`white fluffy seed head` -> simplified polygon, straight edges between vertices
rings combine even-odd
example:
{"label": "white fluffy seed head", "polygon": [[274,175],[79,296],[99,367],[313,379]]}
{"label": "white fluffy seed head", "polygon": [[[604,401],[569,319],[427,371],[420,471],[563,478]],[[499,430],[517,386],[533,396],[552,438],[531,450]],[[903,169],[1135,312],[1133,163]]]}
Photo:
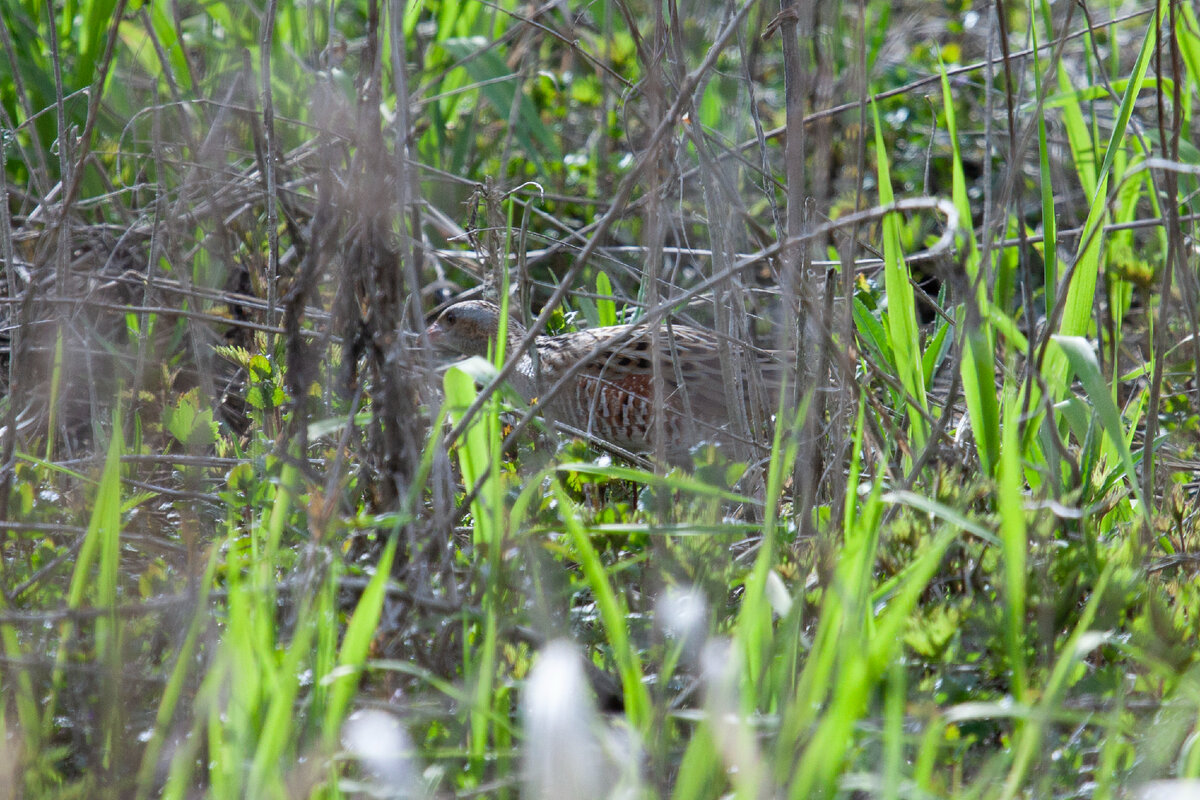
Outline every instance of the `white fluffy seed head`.
{"label": "white fluffy seed head", "polygon": [[358,759],[375,790],[388,797],[404,798],[424,796],[419,777],[420,770],[415,761],[415,750],[407,733],[396,717],[383,711],[367,709],[354,712],[347,720],[342,730],[342,743],[346,750]]}
{"label": "white fluffy seed head", "polygon": [[655,621],[659,629],[666,638],[680,643],[685,660],[690,663],[694,663],[705,643],[708,633],[708,612],[706,600],[701,592],[691,587],[670,587],[658,597],[655,607]]}
{"label": "white fluffy seed head", "polygon": [[610,783],[605,756],[600,741],[601,724],[586,677],[582,660],[573,645],[560,639],[547,644],[539,655],[528,677],[521,702],[526,738],[523,760],[524,797],[540,800],[557,800],[561,798],[577,798],[584,800],[607,797]]}

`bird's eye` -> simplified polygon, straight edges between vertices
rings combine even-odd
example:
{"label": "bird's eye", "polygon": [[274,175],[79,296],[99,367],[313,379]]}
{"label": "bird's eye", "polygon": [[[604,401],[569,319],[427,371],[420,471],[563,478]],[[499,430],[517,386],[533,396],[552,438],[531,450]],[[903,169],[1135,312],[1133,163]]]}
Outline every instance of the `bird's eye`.
{"label": "bird's eye", "polygon": [[447,325],[454,325],[457,319],[457,312],[453,309],[448,309],[442,315],[443,319]]}

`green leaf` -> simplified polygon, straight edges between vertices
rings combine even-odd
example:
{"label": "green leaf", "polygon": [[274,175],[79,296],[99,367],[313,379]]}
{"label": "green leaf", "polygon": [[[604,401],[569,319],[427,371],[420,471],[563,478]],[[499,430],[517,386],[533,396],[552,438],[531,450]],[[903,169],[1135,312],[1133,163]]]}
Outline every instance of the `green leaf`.
{"label": "green leaf", "polygon": [[164,426],[171,435],[183,445],[198,447],[215,443],[219,437],[219,429],[212,410],[199,408],[199,389],[193,389],[180,396],[176,404],[164,409]]}
{"label": "green leaf", "polygon": [[616,305],[612,297],[612,285],[606,273],[602,271],[596,275],[596,283],[598,298],[596,302],[596,308],[598,323],[601,327],[617,325]]}

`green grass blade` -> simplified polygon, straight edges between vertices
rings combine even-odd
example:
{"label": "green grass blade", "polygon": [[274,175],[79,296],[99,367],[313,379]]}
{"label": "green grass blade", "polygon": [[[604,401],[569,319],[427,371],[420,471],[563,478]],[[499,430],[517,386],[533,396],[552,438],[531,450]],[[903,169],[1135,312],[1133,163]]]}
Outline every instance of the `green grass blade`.
{"label": "green grass blade", "polygon": [[[124,447],[120,425],[114,425],[101,478],[97,486],[92,515],[76,560],[66,600],[68,608],[79,609],[90,595],[98,606],[112,608],[116,601],[120,546],[120,460]],[[52,688],[43,713],[42,730],[48,734],[52,728],[58,691],[61,686],[75,628],[74,623],[69,618],[59,625],[59,641],[51,683]],[[96,621],[96,648],[99,662],[105,663],[115,647],[115,619],[99,617]],[[114,413],[114,420],[121,420],[118,408]]]}
{"label": "green grass blade", "polygon": [[296,739],[295,733],[304,727],[296,715],[299,708],[296,703],[305,662],[310,657],[312,640],[319,622],[310,599],[304,599],[297,614],[297,621],[292,640],[274,670],[271,690],[263,699],[269,698],[260,725],[255,728],[259,736],[249,772],[247,797],[264,797],[276,795],[282,787],[282,758]]}
{"label": "green grass blade", "polygon": [[1063,695],[1068,686],[1075,667],[1093,649],[1103,643],[1107,635],[1091,630],[1091,625],[1106,595],[1105,590],[1116,568],[1116,561],[1109,561],[1091,592],[1089,599],[1070,636],[1060,651],[1046,685],[1041,692],[1041,701],[1014,739],[1012,747],[1013,763],[1001,789],[996,796],[1002,800],[1011,800],[1019,794],[1030,769],[1038,756],[1046,728],[1050,724],[1061,704]]}
{"label": "green grass blade", "polygon": [[383,607],[388,583],[399,539],[399,531],[390,536],[378,561],[374,567],[374,572],[358,602],[347,626],[342,642],[336,671],[328,677],[329,687],[323,730],[326,747],[335,747],[338,734],[345,719],[365,665]]}
{"label": "green grass blade", "polygon": [[1147,530],[1151,529],[1150,511],[1141,492],[1141,487],[1120,413],[1112,399],[1111,390],[1101,373],[1099,364],[1094,351],[1088,341],[1079,337],[1054,336],[1053,340],[1084,387],[1102,426],[1119,455],[1120,461],[1124,468],[1126,482],[1138,501],[1139,509]]}
{"label": "green grass blade", "polygon": [[601,271],[596,274],[596,284],[598,297],[595,304],[599,326],[612,326],[617,324],[616,304],[613,298],[612,285],[607,273]]}
{"label": "green grass blade", "polygon": [[137,777],[137,799],[148,798],[154,790],[155,774],[164,743],[168,735],[187,681],[196,665],[193,660],[201,634],[210,625],[212,620],[208,602],[209,594],[219,562],[220,548],[211,548],[207,567],[200,582],[191,621],[175,660],[158,706],[152,734],[142,755]]}
{"label": "green grass blade", "polygon": [[[900,237],[900,221],[896,213],[888,213],[883,220],[884,281],[888,304],[887,327],[891,349],[895,357],[897,374],[908,396],[905,408],[910,424],[913,450],[922,449],[928,437],[928,425],[920,410],[928,410],[917,321],[914,291],[910,282],[911,274],[904,260]],[[875,129],[875,140],[880,204],[886,206],[894,202],[888,159],[888,151],[883,138],[883,131],[878,118],[878,110],[873,102],[872,107]]]}
{"label": "green grass blade", "polygon": [[[1108,210],[1105,200],[1112,169],[1124,142],[1134,103],[1142,90],[1157,38],[1157,25],[1148,25],[1145,37],[1118,112],[1099,172],[1081,239],[1081,249],[1076,255],[1076,265],[1067,292],[1059,333],[1065,336],[1086,336],[1090,325],[1096,285],[1099,272],[1102,234],[1101,229],[1107,218]],[[1065,363],[1060,355],[1056,357],[1049,356],[1043,373],[1049,386],[1066,388],[1063,382]],[[1061,398],[1061,390],[1053,399]],[[1163,5],[1159,13],[1166,13]]]}
{"label": "green grass blade", "polygon": [[[854,728],[868,709],[870,696],[902,644],[902,633],[910,614],[936,572],[945,551],[958,535],[958,529],[951,527],[944,531],[921,553],[883,612],[864,627],[858,614],[848,608],[844,619],[845,629],[829,644],[838,650],[838,678],[833,683],[833,697],[818,723],[808,746],[798,760],[788,788],[788,796],[794,800],[818,796],[833,796],[839,774],[853,748]],[[826,593],[826,603],[841,605],[840,595],[865,599],[868,586],[860,580],[852,578],[845,583],[845,590]],[[851,557],[849,573],[860,570]]]}
{"label": "green grass blade", "polygon": [[1003,441],[997,491],[997,501],[1000,518],[1000,538],[1004,560],[1005,610],[1006,616],[1005,641],[1012,678],[1012,695],[1018,703],[1026,703],[1028,681],[1025,654],[1026,598],[1026,554],[1028,548],[1025,505],[1022,490],[1024,483],[1020,454],[1019,419],[1020,410],[1015,393],[1009,392],[1005,397]]}
{"label": "green grass blade", "polygon": [[[983,472],[991,476],[998,462],[999,440],[999,416],[995,385],[994,336],[986,310],[989,306],[986,283],[979,276],[981,259],[973,233],[967,230],[964,268],[974,292],[975,310],[961,307],[956,320],[962,333],[963,356],[960,368],[963,392]],[[962,221],[972,220],[952,92],[944,65],[939,62],[944,114],[951,148],[952,199]]]}
{"label": "green grass blade", "polygon": [[[807,393],[791,419],[786,418],[782,404],[776,419],[790,424],[776,424],[771,456],[768,468],[766,495],[766,518],[757,558],[746,582],[745,591],[736,621],[736,642],[742,647],[748,679],[755,685],[759,684],[772,648],[772,606],[766,601],[768,582],[776,557],[779,501],[786,472],[795,461],[797,446],[796,437],[787,432],[801,430],[812,397],[811,393]],[[782,391],[781,398],[786,397],[786,391]]]}
{"label": "green grass blade", "polygon": [[577,508],[561,485],[556,481],[552,486],[562,520],[578,558],[585,582],[592,590],[622,683],[626,713],[635,730],[646,732],[652,719],[650,695],[644,683],[641,663],[635,651],[627,624],[628,614],[624,604],[619,598],[605,573],[603,564],[579,518]]}

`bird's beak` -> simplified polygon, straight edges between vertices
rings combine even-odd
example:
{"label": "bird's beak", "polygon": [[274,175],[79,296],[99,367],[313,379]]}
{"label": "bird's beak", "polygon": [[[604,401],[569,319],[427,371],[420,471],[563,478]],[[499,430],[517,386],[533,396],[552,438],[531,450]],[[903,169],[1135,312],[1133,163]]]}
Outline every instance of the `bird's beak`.
{"label": "bird's beak", "polygon": [[441,344],[444,337],[444,331],[440,325],[436,322],[427,327],[425,334],[431,344],[438,346]]}

